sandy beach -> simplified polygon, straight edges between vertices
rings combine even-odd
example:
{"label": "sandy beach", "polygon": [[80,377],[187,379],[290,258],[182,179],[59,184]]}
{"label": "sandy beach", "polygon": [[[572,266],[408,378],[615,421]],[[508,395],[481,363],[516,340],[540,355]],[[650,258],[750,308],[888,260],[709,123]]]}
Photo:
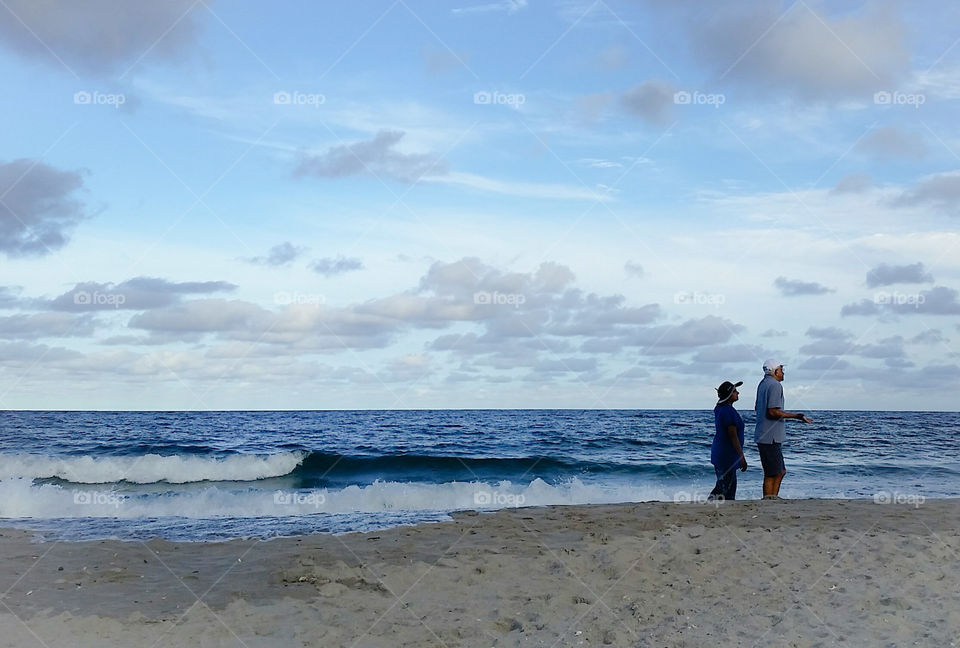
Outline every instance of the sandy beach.
{"label": "sandy beach", "polygon": [[935,500],[918,505],[828,500],[730,502],[721,505],[656,503],[510,509],[488,514],[461,513],[454,521],[361,534],[205,543],[133,542],[36,542],[32,532],[5,529],[0,537],[3,594],[0,610],[0,646],[377,646],[955,646],[960,637],[960,500]]}

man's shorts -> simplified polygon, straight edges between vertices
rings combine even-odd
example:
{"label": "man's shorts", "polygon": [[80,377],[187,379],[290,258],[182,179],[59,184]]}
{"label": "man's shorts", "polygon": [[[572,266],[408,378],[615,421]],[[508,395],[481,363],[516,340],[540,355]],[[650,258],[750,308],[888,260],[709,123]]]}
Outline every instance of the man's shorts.
{"label": "man's shorts", "polygon": [[759,443],[757,444],[765,477],[778,477],[785,473],[785,466],[782,453],[781,444],[775,442],[773,443]]}

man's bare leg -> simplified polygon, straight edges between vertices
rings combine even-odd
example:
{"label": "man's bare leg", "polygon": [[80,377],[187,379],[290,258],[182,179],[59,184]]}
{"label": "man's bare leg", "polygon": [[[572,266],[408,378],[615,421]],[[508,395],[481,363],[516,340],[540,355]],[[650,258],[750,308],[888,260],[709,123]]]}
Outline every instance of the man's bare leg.
{"label": "man's bare leg", "polygon": [[778,496],[780,485],[787,471],[785,471],[776,477],[764,477],[763,484],[763,494],[765,497],[769,495],[774,496]]}
{"label": "man's bare leg", "polygon": [[774,494],[774,483],[776,478],[764,476],[763,481],[763,496],[766,497]]}

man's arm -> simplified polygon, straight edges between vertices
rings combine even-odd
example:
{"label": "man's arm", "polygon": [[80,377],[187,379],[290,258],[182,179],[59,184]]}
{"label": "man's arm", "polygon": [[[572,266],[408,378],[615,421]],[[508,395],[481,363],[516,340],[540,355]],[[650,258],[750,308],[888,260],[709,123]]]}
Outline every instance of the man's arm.
{"label": "man's arm", "polygon": [[733,424],[726,427],[727,434],[734,448],[737,452],[740,458],[740,467],[741,471],[747,471],[747,462],[739,441],[737,426]]}
{"label": "man's arm", "polygon": [[802,413],[795,413],[787,412],[779,408],[774,407],[767,409],[767,417],[773,419],[793,419],[802,420],[808,424],[813,421],[807,417]]}

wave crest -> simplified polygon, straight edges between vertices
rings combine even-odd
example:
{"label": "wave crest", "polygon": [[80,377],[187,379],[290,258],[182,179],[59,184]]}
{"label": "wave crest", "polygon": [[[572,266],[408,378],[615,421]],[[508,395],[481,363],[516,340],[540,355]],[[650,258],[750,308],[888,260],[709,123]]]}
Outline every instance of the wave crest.
{"label": "wave crest", "polygon": [[403,483],[379,481],[363,486],[352,485],[341,489],[312,489],[268,490],[251,487],[231,488],[224,485],[211,485],[196,489],[172,489],[164,493],[145,494],[129,489],[116,489],[65,487],[54,484],[32,485],[28,479],[13,479],[0,482],[0,518],[65,518],[102,517],[126,519],[176,517],[197,519],[224,518],[286,517],[319,514],[377,513],[407,511],[452,511],[468,509],[491,510],[521,506],[603,503],[674,499],[674,493],[668,487],[653,485],[611,485],[586,484],[575,478],[568,481],[551,485],[540,479],[520,483],[507,481],[495,482]]}
{"label": "wave crest", "polygon": [[35,455],[0,455],[0,479],[19,478],[43,479],[54,478],[80,484],[98,484],[124,482],[143,484],[162,482],[177,484],[205,481],[252,481],[289,474],[301,464],[306,456],[305,452],[288,452],[266,455],[254,455],[236,454],[222,457],[187,455],[168,455],[148,454],[136,456],[102,457],[81,456],[71,457],[46,457]]}

